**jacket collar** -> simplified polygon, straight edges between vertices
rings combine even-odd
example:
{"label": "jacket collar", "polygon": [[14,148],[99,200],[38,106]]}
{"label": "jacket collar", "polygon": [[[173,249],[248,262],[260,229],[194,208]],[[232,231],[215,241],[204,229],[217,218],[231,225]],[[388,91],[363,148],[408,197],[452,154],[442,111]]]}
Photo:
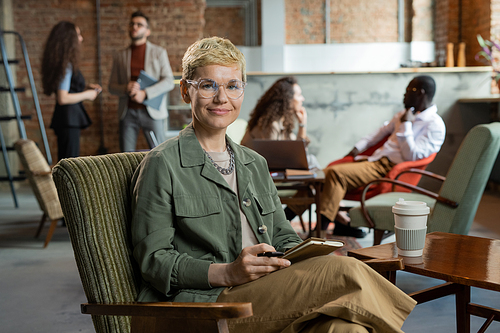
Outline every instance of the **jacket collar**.
{"label": "jacket collar", "polygon": [[[179,136],[180,159],[182,167],[189,167],[201,165],[205,164],[205,155],[195,135],[193,125],[191,122],[186,128],[180,131]],[[241,164],[246,165],[253,162],[254,158],[249,154],[239,145],[235,143],[226,134],[226,139],[229,143],[235,154],[235,160]]]}

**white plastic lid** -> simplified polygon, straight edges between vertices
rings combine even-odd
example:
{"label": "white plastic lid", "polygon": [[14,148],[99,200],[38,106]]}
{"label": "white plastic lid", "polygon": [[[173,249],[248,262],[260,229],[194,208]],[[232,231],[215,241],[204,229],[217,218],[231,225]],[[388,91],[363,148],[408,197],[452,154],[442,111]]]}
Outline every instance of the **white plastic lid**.
{"label": "white plastic lid", "polygon": [[425,215],[430,213],[430,209],[425,202],[413,201],[406,201],[402,198],[399,198],[399,201],[395,203],[395,204],[392,208],[392,212],[396,214],[403,215]]}

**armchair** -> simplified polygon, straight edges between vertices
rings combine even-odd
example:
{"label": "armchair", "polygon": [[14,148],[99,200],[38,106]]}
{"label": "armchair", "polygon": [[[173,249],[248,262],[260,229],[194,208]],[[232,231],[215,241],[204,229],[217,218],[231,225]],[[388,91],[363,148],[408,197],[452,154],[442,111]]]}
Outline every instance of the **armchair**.
{"label": "armchair", "polygon": [[73,158],[61,160],[54,168],[53,175],[65,217],[83,287],[89,303],[82,305],[82,313],[91,315],[97,333],[145,332],[228,332],[226,319],[252,316],[252,303],[135,303],[141,280],[141,273],[133,258],[130,236],[131,198],[129,189],[132,176],[146,153],[134,152],[89,157]]}
{"label": "armchair", "polygon": [[43,215],[36,233],[35,237],[38,238],[47,219],[51,220],[51,224],[44,243],[44,249],[48,245],[52,237],[58,222],[63,216],[56,189],[51,173],[51,168],[42,153],[36,145],[34,141],[26,139],[20,139],[14,145],[19,157],[21,163],[35,195],[41,210],[43,211]]}
{"label": "armchair", "polygon": [[[428,232],[439,231],[466,235],[469,231],[482,195],[500,148],[500,122],[478,125],[471,129],[463,141],[445,178],[422,170],[408,170],[410,172],[433,177],[443,182],[438,194],[425,189],[396,180],[383,178],[367,184],[363,191],[360,205],[349,210],[352,226],[360,226],[369,227],[375,229],[374,245],[380,244],[386,230],[393,231],[394,227],[394,217],[391,209],[395,202],[400,198],[407,200],[424,201],[432,209],[428,221]],[[381,194],[367,200],[365,195],[371,185],[382,182],[396,184],[415,192],[407,193],[393,192]]]}
{"label": "armchair", "polygon": [[[414,169],[424,170],[434,159],[438,153],[434,153],[427,157],[417,161],[408,161],[397,164],[391,170],[384,178],[395,179],[401,177],[400,180],[408,184],[417,185],[421,178],[421,174],[417,173],[406,173],[407,170]],[[389,183],[382,182],[368,188],[364,198],[368,199],[382,193],[391,192],[393,185]],[[364,188],[363,186],[346,193],[344,200],[360,201]],[[388,136],[386,136],[376,144],[362,152],[358,155],[372,156],[371,155],[388,140]],[[351,156],[347,156],[343,158],[332,162],[327,166],[331,166],[336,164],[353,162],[354,158]],[[395,191],[402,192],[411,192],[411,191],[403,187],[396,186]]]}

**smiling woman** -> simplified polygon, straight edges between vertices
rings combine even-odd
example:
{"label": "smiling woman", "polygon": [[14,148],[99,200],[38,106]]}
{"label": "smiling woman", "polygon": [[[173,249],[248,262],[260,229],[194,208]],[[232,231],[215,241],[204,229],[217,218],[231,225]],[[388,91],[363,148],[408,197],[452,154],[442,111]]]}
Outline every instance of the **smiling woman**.
{"label": "smiling woman", "polygon": [[[224,136],[227,128],[239,115],[243,99],[243,85],[241,72],[237,66],[233,66],[229,67],[217,65],[211,65],[197,68],[193,76],[194,80],[181,80],[181,91],[184,102],[192,104],[193,124],[195,133],[203,148],[209,151],[222,152],[225,148],[225,141]],[[241,89],[234,89],[235,86]]]}
{"label": "smiling woman", "polygon": [[[178,136],[161,144],[148,153],[137,170],[132,181],[132,218],[131,231],[135,257],[141,270],[144,281],[137,301],[216,302],[252,302],[254,316],[245,320],[235,320],[229,323],[230,332],[295,332],[305,326],[316,332],[342,327],[348,331],[368,332],[364,327],[383,332],[399,332],[404,319],[416,303],[380,275],[355,259],[335,256],[326,256],[305,260],[292,265],[287,259],[258,256],[264,252],[283,252],[302,242],[286,219],[265,159],[252,150],[234,143],[226,134],[227,127],[238,117],[243,99],[246,78],[244,57],[230,41],[216,37],[199,40],[189,47],[183,59],[183,77],[181,81],[181,93],[185,102],[190,103],[193,120]],[[361,310],[351,314],[350,308]]]}

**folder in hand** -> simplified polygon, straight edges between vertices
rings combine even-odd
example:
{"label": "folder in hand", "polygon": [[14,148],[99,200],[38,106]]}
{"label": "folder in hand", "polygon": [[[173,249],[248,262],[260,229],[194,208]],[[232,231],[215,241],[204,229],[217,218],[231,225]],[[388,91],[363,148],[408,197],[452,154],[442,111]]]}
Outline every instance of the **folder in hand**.
{"label": "folder in hand", "polygon": [[[151,76],[143,70],[141,70],[138,78],[137,81],[140,85],[140,89],[143,90],[148,87],[158,82],[155,78]],[[161,94],[151,99],[147,99],[143,101],[143,104],[151,107],[157,110],[159,110],[162,101],[165,94]]]}

